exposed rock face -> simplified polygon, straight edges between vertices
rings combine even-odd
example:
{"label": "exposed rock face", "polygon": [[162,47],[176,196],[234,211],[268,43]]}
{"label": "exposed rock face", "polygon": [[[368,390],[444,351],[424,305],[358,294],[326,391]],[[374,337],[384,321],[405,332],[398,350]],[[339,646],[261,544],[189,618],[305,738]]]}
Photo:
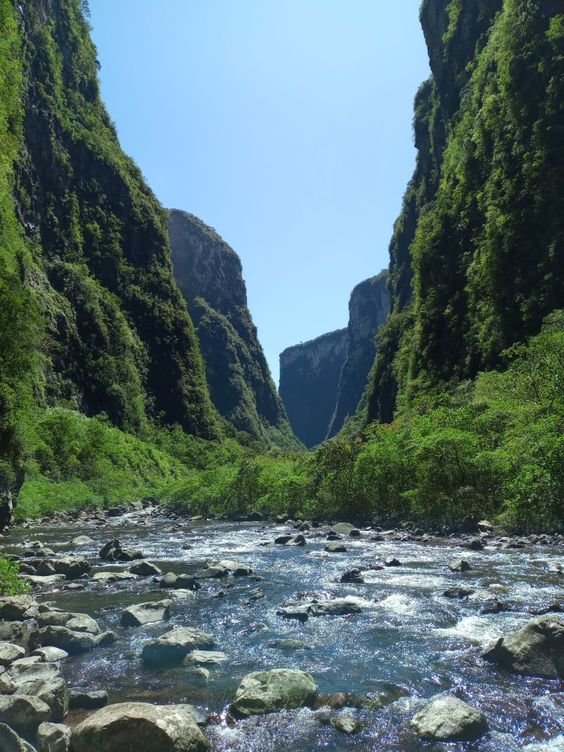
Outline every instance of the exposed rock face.
{"label": "exposed rock face", "polygon": [[175,279],[186,300],[195,325],[204,359],[211,397],[218,410],[237,430],[247,432],[268,446],[277,445],[289,448],[297,448],[283,405],[277,393],[247,305],[247,297],[241,262],[237,254],[215,231],[193,215],[177,210],[170,210],[169,226]]}
{"label": "exposed rock face", "polygon": [[280,393],[295,433],[310,448],[337,434],[348,418],[355,414],[367,385],[369,373],[376,355],[376,334],[389,315],[388,274],[384,271],[378,275],[362,282],[354,288],[349,301],[349,320],[347,329],[339,330],[302,344],[286,349],[280,356]]}
{"label": "exposed rock face", "polygon": [[297,437],[309,448],[318,444],[326,438],[335,407],[341,373],[348,353],[348,332],[346,328],[322,336],[310,341],[286,349],[280,356],[280,393],[293,429]]}
{"label": "exposed rock face", "polygon": [[362,396],[367,385],[369,373],[376,354],[376,336],[380,328],[387,320],[390,306],[387,271],[382,271],[379,275],[364,281],[355,287],[351,294],[349,305],[348,344],[348,353],[340,375],[335,409],[328,429],[327,438],[332,437],[340,431],[347,419],[356,413]]}

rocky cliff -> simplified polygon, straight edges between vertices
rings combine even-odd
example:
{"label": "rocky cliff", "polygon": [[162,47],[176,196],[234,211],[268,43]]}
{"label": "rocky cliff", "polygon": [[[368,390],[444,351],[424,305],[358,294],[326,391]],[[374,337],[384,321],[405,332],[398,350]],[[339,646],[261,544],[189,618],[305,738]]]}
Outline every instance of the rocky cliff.
{"label": "rocky cliff", "polygon": [[194,327],[172,274],[166,215],[133,162],[121,150],[114,126],[101,101],[97,76],[98,63],[81,0],[0,0],[0,292],[3,303],[0,315],[0,497],[13,498],[20,482],[23,433],[20,426],[23,410],[60,405],[91,415],[104,413],[112,424],[133,433],[143,433],[152,422],[177,423],[188,432],[208,439],[216,435],[216,415],[208,395],[203,364]]}
{"label": "rocky cliff", "polygon": [[244,431],[259,440],[267,447],[274,445],[289,449],[297,449],[299,445],[292,433],[282,402],[277,393],[248,308],[246,291],[240,259],[230,246],[213,230],[193,215],[177,210],[171,210],[169,224],[174,272],[177,283],[186,300],[196,329],[204,359],[211,397],[218,411],[239,431]]}
{"label": "rocky cliff", "polygon": [[295,434],[309,448],[317,445],[325,439],[334,412],[341,373],[348,351],[348,333],[347,328],[329,333],[310,341],[286,349],[280,356],[280,394]]}
{"label": "rocky cliff", "polygon": [[362,282],[353,289],[349,303],[348,341],[347,356],[342,368],[337,391],[335,408],[327,433],[327,438],[334,436],[340,431],[347,419],[355,414],[368,382],[368,376],[373,364],[376,352],[376,336],[381,326],[387,321],[389,310],[388,272],[384,271],[378,275]]}
{"label": "rocky cliff", "polygon": [[416,100],[415,136],[418,153],[416,172],[407,190],[391,243],[390,281],[393,313],[383,332],[369,402],[368,418],[391,421],[394,411],[426,393],[437,393],[483,370],[499,367],[504,349],[538,332],[544,317],[564,300],[564,156],[564,8],[560,0],[423,0],[421,15],[433,77],[422,86]]}

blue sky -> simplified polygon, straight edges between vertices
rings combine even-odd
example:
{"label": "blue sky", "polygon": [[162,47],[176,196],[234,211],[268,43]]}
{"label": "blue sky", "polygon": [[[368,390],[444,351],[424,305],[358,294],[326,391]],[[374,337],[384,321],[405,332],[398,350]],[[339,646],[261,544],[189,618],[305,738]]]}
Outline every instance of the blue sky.
{"label": "blue sky", "polygon": [[275,379],[278,375],[278,354],[286,347],[347,325],[349,294],[355,284],[387,267],[389,240],[414,163],[412,108],[417,87],[428,75],[428,62],[418,18],[418,0],[115,0],[90,0],[92,31],[101,64],[102,93],[125,150],[134,158],[163,205],[190,211],[215,228],[241,257],[248,291],[249,305]]}

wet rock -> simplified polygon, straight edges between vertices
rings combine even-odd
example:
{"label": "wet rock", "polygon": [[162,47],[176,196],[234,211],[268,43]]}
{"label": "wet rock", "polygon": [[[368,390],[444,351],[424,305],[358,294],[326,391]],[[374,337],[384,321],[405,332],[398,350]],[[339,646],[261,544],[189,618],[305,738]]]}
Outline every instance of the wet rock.
{"label": "wet rock", "polygon": [[145,664],[151,667],[160,666],[170,666],[180,664],[191,651],[200,649],[205,650],[214,649],[215,641],[212,636],[199,630],[187,627],[178,627],[166,633],[160,637],[150,641],[143,646],[142,659]]}
{"label": "wet rock", "polygon": [[480,610],[480,614],[486,615],[487,614],[494,614],[503,612],[509,610],[509,605],[505,602],[494,599],[494,600],[484,605]]}
{"label": "wet rock", "polygon": [[0,749],[3,752],[37,752],[34,747],[18,736],[18,734],[5,724],[0,723]]}
{"label": "wet rock", "polygon": [[24,647],[28,645],[30,636],[33,626],[33,622],[7,621],[0,620],[0,641],[13,643]]}
{"label": "wet rock", "polygon": [[553,613],[564,613],[564,605],[559,602],[555,602],[543,607],[531,609],[530,612],[532,615],[539,616],[548,614]]}
{"label": "wet rock", "polygon": [[494,526],[490,521],[486,520],[482,520],[477,523],[477,526],[480,532],[487,533],[492,533],[494,530]]}
{"label": "wet rock", "polygon": [[183,574],[177,575],[171,572],[167,572],[162,578],[159,583],[159,587],[165,589],[199,590],[201,586],[194,577],[187,574]]}
{"label": "wet rock", "polygon": [[282,535],[277,537],[274,541],[275,544],[284,545],[286,544],[291,540],[293,536],[291,535]]}
{"label": "wet rock", "polygon": [[468,597],[476,592],[472,589],[461,587],[453,587],[443,592],[443,597],[451,599],[463,599]]}
{"label": "wet rock", "polygon": [[84,535],[75,537],[71,542],[71,545],[83,547],[81,546],[87,546],[96,542],[91,537]]}
{"label": "wet rock", "polygon": [[388,557],[384,562],[384,566],[387,567],[397,567],[401,566],[401,562],[396,558],[394,557]]}
{"label": "wet rock", "polygon": [[466,544],[466,548],[470,550],[477,551],[483,550],[485,546],[483,542],[480,538],[473,538]]}
{"label": "wet rock", "polygon": [[123,515],[127,513],[127,508],[124,506],[116,506],[110,508],[106,510],[106,516],[110,518],[115,518]]}
{"label": "wet rock", "polygon": [[32,651],[31,655],[39,657],[41,661],[49,663],[66,659],[69,654],[65,651],[61,649],[49,646],[46,647],[38,648]]}
{"label": "wet rock", "polygon": [[162,576],[162,571],[156,565],[146,560],[142,560],[130,567],[129,571],[133,574],[144,577],[155,576]]}
{"label": "wet rock", "polygon": [[246,565],[236,561],[230,560],[222,560],[216,565],[219,567],[224,569],[230,574],[234,576],[248,576],[253,574],[253,569]]}
{"label": "wet rock", "polygon": [[58,664],[38,662],[30,665],[13,666],[0,676],[0,693],[7,694],[33,696],[47,704],[51,710],[53,721],[61,721],[68,711],[68,703],[69,693]]}
{"label": "wet rock", "polygon": [[310,617],[331,616],[336,616],[360,613],[362,608],[355,602],[347,598],[338,598],[333,600],[323,601],[313,600],[309,602],[291,604],[281,607],[277,610],[277,614],[284,618],[305,621]]}
{"label": "wet rock", "polygon": [[331,553],[343,553],[347,551],[346,547],[343,544],[331,542],[325,545],[324,551]]}
{"label": "wet rock", "polygon": [[48,587],[65,581],[66,577],[61,574],[55,574],[46,576],[32,575],[24,575],[23,578],[28,582],[34,586],[43,587]]}
{"label": "wet rock", "polygon": [[334,729],[346,735],[351,735],[361,732],[363,725],[352,713],[348,712],[347,713],[343,713],[331,718],[331,724]]}
{"label": "wet rock", "polygon": [[24,695],[12,695],[8,696],[0,696],[0,723],[5,723],[19,733],[33,735],[41,723],[51,718],[51,710],[49,706],[37,697]]}
{"label": "wet rock", "polygon": [[237,691],[231,710],[235,716],[242,717],[273,712],[284,709],[292,709],[310,705],[314,701],[317,694],[317,686],[312,676],[305,672],[299,670],[282,668],[268,671],[250,673],[244,677]]}
{"label": "wet rock", "polygon": [[214,666],[219,665],[227,661],[228,659],[227,655],[223,652],[217,651],[193,650],[185,658],[184,663],[188,664],[205,665],[210,665]]}
{"label": "wet rock", "polygon": [[129,548],[124,548],[118,539],[114,539],[114,540],[107,542],[102,548],[99,553],[100,558],[104,560],[111,561],[127,562],[139,559],[144,559],[143,555],[140,551]]}
{"label": "wet rock", "polygon": [[39,614],[37,620],[40,627],[51,626],[63,626],[75,632],[83,632],[95,635],[99,634],[101,630],[97,622],[87,614],[67,612],[53,610]]}
{"label": "wet rock", "polygon": [[164,600],[148,602],[135,605],[129,607],[122,612],[121,621],[122,626],[139,626],[164,620],[169,618],[170,614],[170,607],[172,604],[172,600]]}
{"label": "wet rock", "polygon": [[331,531],[335,534],[345,536],[356,537],[360,537],[360,531],[353,525],[349,523],[339,522],[332,526]]}
{"label": "wet rock", "polygon": [[471,568],[469,562],[463,559],[459,559],[450,563],[449,566],[450,571],[455,572],[462,572],[469,571]]}
{"label": "wet rock", "polygon": [[71,730],[68,726],[61,724],[49,723],[45,722],[40,725],[37,732],[37,745],[39,752],[67,752],[70,748],[71,734]]}
{"label": "wet rock", "polygon": [[0,620],[5,621],[20,621],[31,618],[35,618],[37,611],[37,604],[34,598],[28,595],[19,595],[21,596],[0,597]]}
{"label": "wet rock", "polygon": [[[90,572],[91,566],[86,558],[69,556],[61,558],[49,559],[36,565],[37,575],[50,575],[52,574],[63,575],[70,580],[79,579]],[[46,571],[45,566],[53,571]]]}
{"label": "wet rock", "polygon": [[128,752],[132,750],[142,750],[158,752],[208,752],[209,743],[197,725],[195,709],[188,705],[177,705],[159,706],[146,703],[122,703],[109,706],[98,711],[74,728],[72,734],[72,752]]}
{"label": "wet rock", "polygon": [[98,646],[98,641],[97,636],[87,632],[80,632],[74,631],[64,626],[45,626],[37,629],[33,631],[30,637],[30,647],[33,651],[35,648],[49,646],[59,648],[65,651],[70,655],[77,655],[91,650]]}
{"label": "wet rock", "polygon": [[506,637],[502,637],[483,654],[483,659],[497,664],[513,672],[525,675],[553,678],[564,678],[564,621],[556,616],[544,615],[532,620],[520,630]]}
{"label": "wet rock", "polygon": [[116,582],[130,580],[134,579],[135,575],[130,572],[125,572],[104,571],[100,572],[96,572],[92,577],[93,582],[98,582],[102,584],[111,584]]}
{"label": "wet rock", "polygon": [[25,649],[18,645],[8,642],[0,642],[0,666],[8,667],[10,665],[15,661],[25,656]]}
{"label": "wet rock", "polygon": [[364,583],[364,581],[361,570],[357,568],[350,569],[341,576],[340,581],[344,583],[356,584],[360,584]]}
{"label": "wet rock", "polygon": [[483,736],[488,730],[488,723],[486,718],[481,712],[455,697],[440,697],[432,701],[413,717],[411,725],[420,738],[441,741],[473,741]]}
{"label": "wet rock", "polygon": [[70,688],[69,706],[69,710],[82,709],[90,710],[99,709],[106,706],[108,702],[108,693],[103,690],[96,690],[81,688]]}
{"label": "wet rock", "polygon": [[302,640],[287,638],[285,639],[280,639],[272,641],[268,643],[268,647],[284,651],[308,650],[312,649]]}
{"label": "wet rock", "polygon": [[286,545],[291,546],[303,546],[307,544],[306,538],[301,534],[299,534],[292,538]]}

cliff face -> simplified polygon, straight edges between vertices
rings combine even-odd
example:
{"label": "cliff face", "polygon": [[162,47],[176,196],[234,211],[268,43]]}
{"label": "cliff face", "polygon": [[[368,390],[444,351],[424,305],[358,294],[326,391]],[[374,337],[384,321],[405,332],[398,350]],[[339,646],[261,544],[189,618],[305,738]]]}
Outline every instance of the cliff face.
{"label": "cliff face", "polygon": [[421,15],[433,76],[421,89],[416,100],[415,131],[418,154],[416,171],[407,191],[391,244],[390,284],[393,313],[382,334],[369,404],[369,419],[391,420],[395,410],[424,392],[437,391],[454,382],[474,377],[479,370],[498,367],[503,349],[537,332],[545,315],[562,304],[564,292],[564,210],[564,8],[555,0],[533,3],[523,0],[424,0]]}
{"label": "cliff face", "polygon": [[343,365],[338,386],[335,409],[326,436],[330,438],[339,432],[347,419],[356,413],[360,401],[368,382],[368,378],[376,353],[376,334],[388,318],[389,308],[388,274],[385,270],[378,275],[365,281],[355,287],[351,294],[349,305],[348,346],[346,359]]}
{"label": "cliff face", "polygon": [[313,340],[286,349],[280,356],[280,394],[295,434],[308,448],[315,446],[325,439],[335,406],[341,371],[348,352],[348,330],[344,329],[324,335]]}
{"label": "cliff face", "polygon": [[0,0],[0,81],[0,291],[3,302],[0,329],[0,497],[13,498],[21,479],[21,437],[18,431],[19,413],[32,406],[66,405],[90,415],[104,412],[112,423],[135,434],[144,431],[151,421],[180,424],[187,432],[203,437],[216,436],[216,415],[208,396],[203,364],[192,322],[173,278],[166,215],[133,162],[121,150],[114,127],[99,97],[96,54],[83,13],[81,0]]}
{"label": "cliff face", "polygon": [[275,445],[290,449],[298,449],[299,445],[292,433],[284,408],[273,383],[247,304],[246,290],[239,257],[216,232],[191,214],[173,209],[170,213],[169,228],[176,281],[187,302],[196,329],[204,359],[211,397],[218,411],[240,431],[245,431],[268,446]]}

